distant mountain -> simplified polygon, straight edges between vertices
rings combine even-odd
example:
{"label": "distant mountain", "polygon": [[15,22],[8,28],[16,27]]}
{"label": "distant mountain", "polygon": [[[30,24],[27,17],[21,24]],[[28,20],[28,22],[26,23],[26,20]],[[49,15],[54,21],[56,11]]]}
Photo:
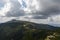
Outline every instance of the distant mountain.
{"label": "distant mountain", "polygon": [[50,23],[48,24],[56,27],[60,27],[60,24],[54,23]]}
{"label": "distant mountain", "polygon": [[59,29],[58,33],[59,31],[60,33],[60,28],[59,27],[55,27],[47,24],[39,24],[30,22],[17,20],[14,19],[5,23],[0,24],[0,40],[40,40],[38,39],[42,40],[46,38],[48,34],[49,36],[51,32],[52,35],[55,31],[55,30]]}

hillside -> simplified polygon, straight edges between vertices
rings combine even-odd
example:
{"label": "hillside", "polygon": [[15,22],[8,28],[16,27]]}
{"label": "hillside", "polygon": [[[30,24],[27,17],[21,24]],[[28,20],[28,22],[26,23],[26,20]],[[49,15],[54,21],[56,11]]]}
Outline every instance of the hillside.
{"label": "hillside", "polygon": [[[55,37],[56,35],[60,35],[60,28],[57,27],[54,27],[55,26],[47,25],[47,24],[36,24],[37,23],[27,22],[27,21],[12,20],[5,23],[0,24],[0,40],[45,40],[46,39],[47,40],[47,37],[51,35]],[[57,40],[57,39],[60,40],[59,38],[60,38],[60,36],[58,38],[56,37],[56,38],[53,38],[53,40]],[[55,33],[55,34],[54,33]],[[55,36],[54,36],[55,35]]]}

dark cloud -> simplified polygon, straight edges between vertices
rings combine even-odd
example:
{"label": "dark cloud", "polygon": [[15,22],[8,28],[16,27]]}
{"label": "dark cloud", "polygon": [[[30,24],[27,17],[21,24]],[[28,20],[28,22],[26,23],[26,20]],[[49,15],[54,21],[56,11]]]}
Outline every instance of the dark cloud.
{"label": "dark cloud", "polygon": [[[60,14],[60,9],[57,7],[50,7],[52,8],[47,8],[47,9],[41,12],[38,12],[30,14],[30,15],[34,16],[30,18],[37,19],[46,19],[51,16]],[[41,15],[43,16],[38,16]],[[29,18],[28,16],[27,18]]]}
{"label": "dark cloud", "polygon": [[35,15],[37,16],[32,16],[31,18],[29,17],[24,17],[27,18],[30,19],[28,18],[33,19],[47,19],[47,16],[41,16]]}
{"label": "dark cloud", "polygon": [[[55,15],[59,15],[58,14],[60,15],[60,3],[59,2],[58,4],[59,0],[44,0],[46,1],[42,0],[41,2],[42,6],[42,11],[37,12],[34,14],[31,15],[38,15],[33,17],[35,19],[46,19],[51,16]],[[37,16],[39,15],[44,15],[42,16]]]}
{"label": "dark cloud", "polygon": [[[36,19],[46,19],[51,16],[55,15],[60,14],[60,2],[59,4],[60,0],[44,0],[46,1],[42,0],[39,0],[42,7],[42,11],[38,11],[34,13],[30,14],[28,12],[28,15],[32,15],[32,17],[30,18]],[[11,9],[7,14],[6,16],[11,17],[12,17],[25,16],[26,16],[26,13],[22,10],[20,10],[21,5],[20,4],[18,1],[11,1],[12,5]],[[38,16],[38,15],[42,15],[43,16]],[[29,18],[28,16],[25,18]]]}

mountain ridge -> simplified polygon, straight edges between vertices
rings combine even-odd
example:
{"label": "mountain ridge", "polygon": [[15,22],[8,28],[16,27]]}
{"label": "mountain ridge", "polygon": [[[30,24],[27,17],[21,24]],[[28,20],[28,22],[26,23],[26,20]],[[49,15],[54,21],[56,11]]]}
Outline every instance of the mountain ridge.
{"label": "mountain ridge", "polygon": [[[54,33],[59,33],[60,36],[60,28],[58,27],[51,26],[46,24],[37,24],[37,23],[33,23],[34,22],[20,21],[20,20],[12,20],[5,23],[0,24],[0,40],[45,40],[46,37],[48,37],[50,35],[54,34]],[[58,28],[59,28],[59,29]],[[57,30],[58,29],[58,30]]]}
{"label": "mountain ridge", "polygon": [[48,30],[52,29],[52,30],[60,27],[56,27],[46,24],[39,24],[31,22],[26,21],[22,21],[13,19],[14,20],[9,21],[5,23],[1,23],[0,26],[3,26],[1,25],[5,26],[9,25],[7,26],[14,25],[18,24],[17,25],[19,24],[20,25],[25,25],[27,23],[29,25],[33,26],[37,29],[50,29]]}

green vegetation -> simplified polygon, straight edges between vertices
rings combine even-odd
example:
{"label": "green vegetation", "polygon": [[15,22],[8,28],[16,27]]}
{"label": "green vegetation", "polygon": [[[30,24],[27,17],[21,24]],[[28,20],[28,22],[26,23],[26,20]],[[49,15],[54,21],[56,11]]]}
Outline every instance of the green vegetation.
{"label": "green vegetation", "polygon": [[38,24],[29,22],[18,21],[14,22],[10,21],[11,22],[5,22],[7,23],[0,24],[0,40],[60,40],[60,28],[56,27],[56,28],[52,26],[45,24],[47,25],[42,24]]}

